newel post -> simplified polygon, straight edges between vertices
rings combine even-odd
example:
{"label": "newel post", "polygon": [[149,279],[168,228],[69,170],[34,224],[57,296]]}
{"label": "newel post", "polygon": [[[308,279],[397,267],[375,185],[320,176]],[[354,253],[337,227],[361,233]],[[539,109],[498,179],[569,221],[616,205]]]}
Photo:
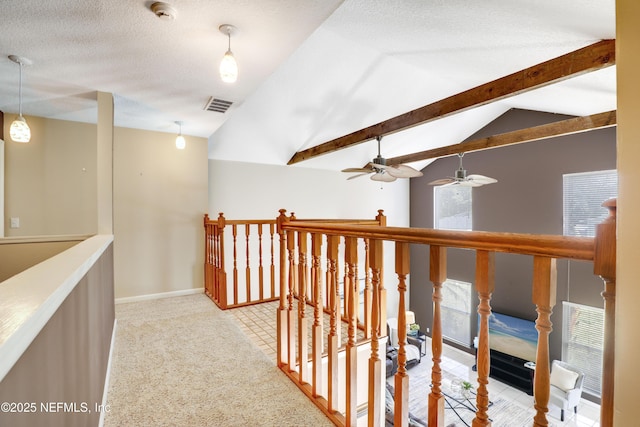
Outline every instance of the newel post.
{"label": "newel post", "polygon": [[615,352],[615,316],[616,272],[616,219],[617,199],[610,199],[602,204],[609,210],[609,216],[600,224],[596,226],[596,232],[594,256],[594,274],[599,275],[604,283],[604,290],[602,294],[604,301],[604,337],[602,383],[601,396],[601,409],[600,422],[603,427],[613,427],[614,382]]}
{"label": "newel post", "polygon": [[283,227],[289,220],[286,216],[286,209],[279,209],[280,215],[276,218],[277,232],[279,236],[280,253],[279,258],[280,268],[279,287],[280,285],[279,298],[279,306],[277,310],[277,361],[279,368],[289,363],[287,348],[288,339],[287,322],[287,307],[286,303],[287,291],[287,237]]}

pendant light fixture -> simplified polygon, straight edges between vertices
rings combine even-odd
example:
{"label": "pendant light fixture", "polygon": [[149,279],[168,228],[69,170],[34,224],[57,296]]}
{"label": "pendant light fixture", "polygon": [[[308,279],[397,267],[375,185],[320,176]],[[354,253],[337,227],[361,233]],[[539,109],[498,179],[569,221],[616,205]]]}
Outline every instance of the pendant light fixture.
{"label": "pendant light fixture", "polygon": [[177,137],[175,142],[177,150],[178,149],[184,149],[186,146],[186,142],[184,137],[182,134],[181,128],[183,123],[182,121],[176,121],[175,123],[179,125],[179,133]]}
{"label": "pendant light fixture", "polygon": [[14,55],[9,55],[9,59],[20,65],[19,92],[19,116],[12,123],[10,127],[10,136],[13,141],[23,143],[29,143],[31,136],[31,131],[25,119],[22,114],[22,70],[24,65],[31,65],[32,63],[29,59]]}
{"label": "pendant light fixture", "polygon": [[224,24],[219,27],[220,31],[228,36],[228,49],[224,55],[219,67],[220,74],[222,81],[228,83],[232,83],[236,81],[238,73],[238,68],[237,63],[233,54],[230,48],[230,40],[232,32],[235,32],[236,28],[232,25]]}

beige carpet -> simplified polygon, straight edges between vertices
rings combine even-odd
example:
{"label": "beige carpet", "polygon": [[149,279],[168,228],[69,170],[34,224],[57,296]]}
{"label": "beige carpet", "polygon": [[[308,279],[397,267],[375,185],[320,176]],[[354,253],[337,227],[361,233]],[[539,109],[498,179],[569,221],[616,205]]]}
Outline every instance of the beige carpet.
{"label": "beige carpet", "polygon": [[279,371],[272,361],[240,331],[232,315],[220,310],[203,294],[116,305],[116,314],[118,321],[108,400],[109,409],[104,426],[331,426],[329,419],[307,399],[287,377]]}

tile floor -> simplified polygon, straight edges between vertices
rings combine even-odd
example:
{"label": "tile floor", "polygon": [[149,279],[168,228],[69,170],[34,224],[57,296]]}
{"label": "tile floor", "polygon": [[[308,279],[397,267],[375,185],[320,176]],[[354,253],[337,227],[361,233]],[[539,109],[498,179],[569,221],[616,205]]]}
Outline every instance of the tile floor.
{"label": "tile floor", "polygon": [[[275,362],[276,358],[276,312],[278,305],[278,301],[228,310],[231,315],[235,316],[241,329],[268,356]],[[550,425],[556,427],[592,427],[599,426],[599,416],[600,406],[582,398],[577,415],[570,411],[565,414],[565,422],[560,422],[560,410],[551,407],[548,417]],[[456,377],[474,383],[477,379],[477,373],[471,369],[475,361],[472,355],[449,346],[444,345],[441,368],[445,372],[450,373]],[[502,397],[507,400],[517,402],[527,407],[533,407],[533,397],[513,388],[494,379],[490,379],[489,393],[492,398]],[[427,354],[420,365],[408,371],[410,376],[413,370],[416,375],[418,369],[425,369],[430,370],[430,341],[426,342]]]}

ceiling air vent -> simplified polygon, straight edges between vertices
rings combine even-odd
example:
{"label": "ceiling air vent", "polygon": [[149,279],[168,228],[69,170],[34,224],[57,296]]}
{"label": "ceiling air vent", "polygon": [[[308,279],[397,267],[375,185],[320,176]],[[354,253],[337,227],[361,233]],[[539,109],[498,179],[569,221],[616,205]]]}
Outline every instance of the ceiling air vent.
{"label": "ceiling air vent", "polygon": [[204,108],[204,109],[208,111],[212,111],[221,113],[225,113],[230,107],[233,103],[232,102],[216,98],[211,96],[208,101]]}

